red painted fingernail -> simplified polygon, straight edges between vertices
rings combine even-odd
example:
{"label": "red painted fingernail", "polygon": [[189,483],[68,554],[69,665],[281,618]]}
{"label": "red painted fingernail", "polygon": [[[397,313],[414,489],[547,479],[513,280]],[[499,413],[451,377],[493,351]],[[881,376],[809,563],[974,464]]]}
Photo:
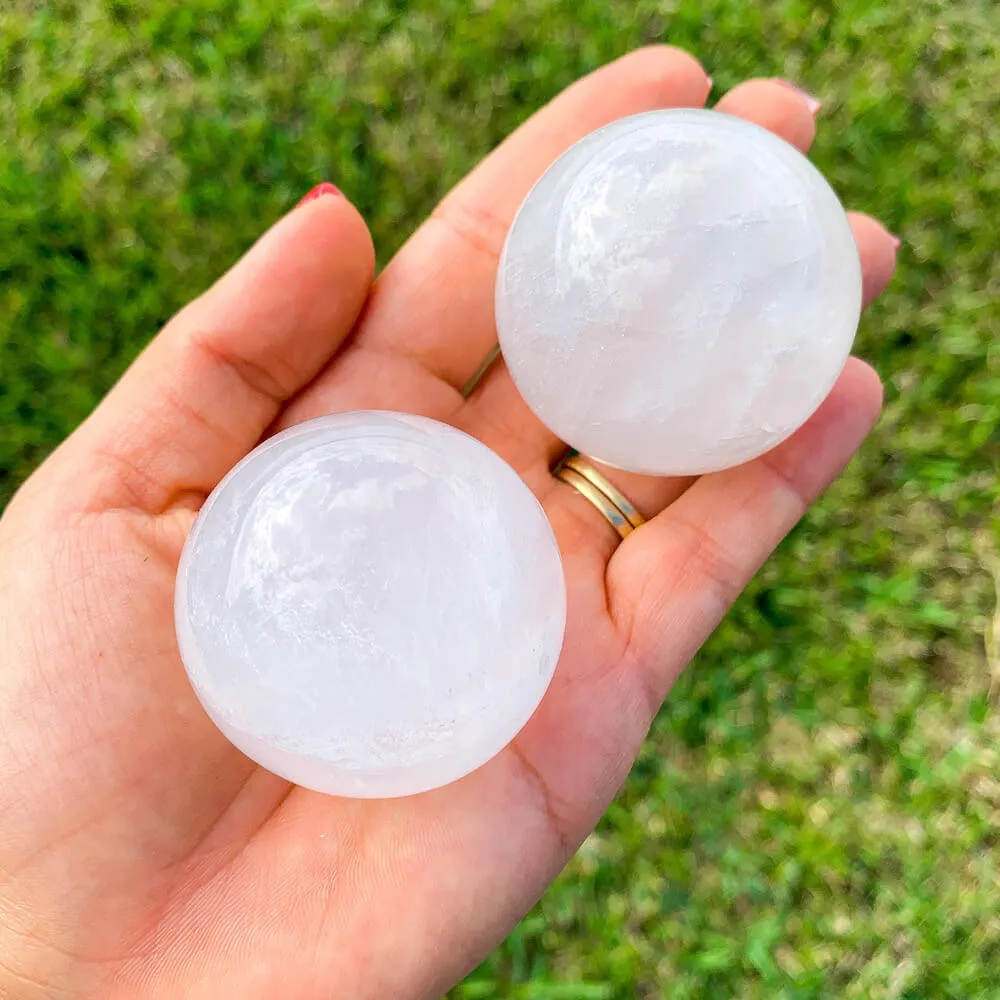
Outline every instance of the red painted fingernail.
{"label": "red painted fingernail", "polygon": [[304,196],[298,204],[302,205],[327,195],[333,195],[340,196],[341,192],[335,185],[329,182],[323,182],[315,187]]}
{"label": "red painted fingernail", "polygon": [[803,97],[810,112],[814,117],[818,113],[822,106],[822,102],[817,98],[790,81],[782,78],[775,78],[775,82],[781,86]]}

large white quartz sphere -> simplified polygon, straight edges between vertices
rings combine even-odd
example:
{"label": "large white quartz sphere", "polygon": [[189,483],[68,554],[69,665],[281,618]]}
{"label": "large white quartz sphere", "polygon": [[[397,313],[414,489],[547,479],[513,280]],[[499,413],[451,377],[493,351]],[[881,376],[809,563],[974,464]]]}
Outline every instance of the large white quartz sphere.
{"label": "large white quartz sphere", "polygon": [[509,466],[478,441],[446,425],[417,416],[367,411],[327,416],[295,427],[265,442],[233,469],[206,501],[183,551],[176,590],[176,625],[182,658],[197,694],[215,723],[237,747],[264,767],[310,789],[347,796],[388,797],[417,793],[452,781],[485,763],[513,738],[537,707],[553,673],[564,633],[566,602],[561,560],[549,523],[534,496]]}
{"label": "large white quartz sphere", "polygon": [[575,449],[615,467],[653,474],[697,474],[739,464],[772,448],[805,422],[829,392],[849,355],[861,308],[861,273],[855,241],[843,208],[822,175],[793,147],[756,125],[713,111],[664,110],[622,119],[584,138],[557,160],[531,191],[515,219],[501,259],[496,290],[496,318],[503,355],[520,392],[540,419]]}

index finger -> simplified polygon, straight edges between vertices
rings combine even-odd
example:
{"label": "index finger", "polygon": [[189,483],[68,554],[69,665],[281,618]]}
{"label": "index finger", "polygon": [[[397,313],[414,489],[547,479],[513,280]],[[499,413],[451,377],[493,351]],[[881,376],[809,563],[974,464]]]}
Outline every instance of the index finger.
{"label": "index finger", "polygon": [[[633,52],[579,80],[523,124],[458,185],[398,253],[379,278],[352,346],[405,359],[460,390],[496,343],[493,300],[497,261],[508,229],[519,206],[535,181],[564,150],[592,131],[621,117],[659,108],[702,106],[712,85],[696,58],[669,46],[654,46]],[[335,364],[296,402],[295,420],[325,411],[324,400],[336,399],[338,374]]]}

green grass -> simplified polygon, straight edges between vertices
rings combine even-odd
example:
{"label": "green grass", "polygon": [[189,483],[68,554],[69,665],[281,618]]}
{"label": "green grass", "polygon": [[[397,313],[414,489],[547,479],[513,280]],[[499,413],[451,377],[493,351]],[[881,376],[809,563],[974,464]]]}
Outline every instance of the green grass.
{"label": "green grass", "polygon": [[0,12],[0,503],[92,406],[162,322],[217,275],[310,186],[328,177],[344,188],[370,221],[383,262],[446,189],[527,114],[585,71],[645,41],[669,40],[698,52],[721,91],[751,74],[784,74],[825,99],[815,158],[850,205],[878,213],[905,239],[898,280],[865,322],[859,346],[887,381],[886,415],[862,456],[770,562],[675,690],[621,796],[568,869],[503,947],[453,993],[455,997],[805,1000],[809,998],[983,998],[1000,996],[1000,720],[996,692],[1000,654],[987,635],[1000,565],[1000,532],[994,519],[1000,451],[1000,133],[1000,23],[993,0],[834,1],[530,0],[519,2],[272,0],[7,0]]}

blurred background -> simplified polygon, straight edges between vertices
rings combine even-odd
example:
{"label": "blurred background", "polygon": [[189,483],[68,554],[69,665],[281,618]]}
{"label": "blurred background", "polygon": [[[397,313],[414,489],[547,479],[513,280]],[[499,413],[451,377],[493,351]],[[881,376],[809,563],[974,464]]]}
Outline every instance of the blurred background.
{"label": "blurred background", "polygon": [[886,414],[858,460],[767,565],[671,695],[623,792],[567,870],[502,948],[451,994],[456,998],[896,998],[994,998],[1000,994],[1000,652],[990,627],[1000,575],[1000,528],[995,518],[1000,450],[1000,19],[994,0],[773,0],[598,0],[498,2],[355,0],[4,0],[0,5],[0,508],[31,470],[85,415],[159,326],[238,257],[263,230],[320,180],[333,179],[367,216],[383,264],[448,187],[524,118],[578,76],[640,44],[666,40],[694,51],[715,79],[713,98],[750,75],[782,75],[823,99],[814,158],[849,205],[879,215],[903,240],[898,278],[864,322],[858,348],[887,382]]}

